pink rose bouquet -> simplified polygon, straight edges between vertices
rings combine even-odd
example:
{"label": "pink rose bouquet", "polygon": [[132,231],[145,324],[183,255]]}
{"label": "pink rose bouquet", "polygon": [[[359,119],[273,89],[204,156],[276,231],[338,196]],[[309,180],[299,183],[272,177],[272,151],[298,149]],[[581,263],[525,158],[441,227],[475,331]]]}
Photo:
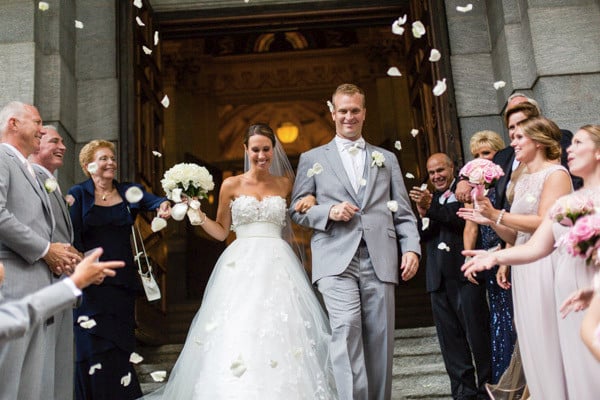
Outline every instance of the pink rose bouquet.
{"label": "pink rose bouquet", "polygon": [[504,175],[504,172],[501,167],[489,160],[481,158],[477,158],[464,165],[459,174],[460,176],[468,180],[469,182],[474,188],[472,192],[473,200],[476,196],[484,193],[484,189],[488,189],[495,184],[500,177]]}
{"label": "pink rose bouquet", "polygon": [[569,230],[569,232],[562,237],[559,244],[565,245],[568,253],[572,255],[585,258],[587,265],[593,264],[598,266],[600,263],[600,214],[590,214],[579,218]]}
{"label": "pink rose bouquet", "polygon": [[551,208],[549,215],[552,220],[566,226],[573,226],[580,217],[594,213],[594,203],[590,196],[587,196],[576,191],[575,193],[559,198]]}

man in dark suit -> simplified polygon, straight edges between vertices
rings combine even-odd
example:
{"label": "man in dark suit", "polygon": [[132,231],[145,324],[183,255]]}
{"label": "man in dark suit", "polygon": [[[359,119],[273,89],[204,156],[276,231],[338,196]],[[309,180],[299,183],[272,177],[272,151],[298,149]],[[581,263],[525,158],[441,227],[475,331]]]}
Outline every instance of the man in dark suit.
{"label": "man in dark suit", "polygon": [[447,372],[450,378],[453,399],[487,399],[484,385],[488,382],[491,376],[491,347],[489,327],[489,311],[486,300],[486,289],[483,281],[471,283],[459,272],[465,258],[461,254],[463,247],[463,233],[465,222],[457,216],[457,211],[463,204],[458,202],[452,192],[452,188],[455,181],[453,162],[446,154],[436,153],[428,158],[427,169],[430,182],[435,189],[433,195],[426,189],[415,187],[410,191],[410,197],[416,204],[420,217],[421,239],[426,251],[426,286],[431,298],[433,316],[442,353]]}

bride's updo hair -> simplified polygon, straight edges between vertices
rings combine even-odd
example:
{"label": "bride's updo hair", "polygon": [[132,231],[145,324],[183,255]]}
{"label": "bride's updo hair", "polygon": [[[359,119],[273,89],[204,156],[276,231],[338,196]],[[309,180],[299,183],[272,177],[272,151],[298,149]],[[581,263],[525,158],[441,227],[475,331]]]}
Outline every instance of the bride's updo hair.
{"label": "bride's updo hair", "polygon": [[561,154],[561,149],[560,142],[562,134],[555,122],[544,117],[538,117],[534,118],[528,118],[517,125],[522,129],[524,134],[534,141],[545,147],[545,155],[548,160],[556,160],[560,158]]}
{"label": "bride's updo hair", "polygon": [[254,124],[249,127],[243,142],[246,147],[248,146],[248,142],[250,137],[256,135],[261,135],[266,137],[270,139],[274,148],[276,144],[276,140],[275,135],[272,129],[266,124],[258,123],[259,124]]}

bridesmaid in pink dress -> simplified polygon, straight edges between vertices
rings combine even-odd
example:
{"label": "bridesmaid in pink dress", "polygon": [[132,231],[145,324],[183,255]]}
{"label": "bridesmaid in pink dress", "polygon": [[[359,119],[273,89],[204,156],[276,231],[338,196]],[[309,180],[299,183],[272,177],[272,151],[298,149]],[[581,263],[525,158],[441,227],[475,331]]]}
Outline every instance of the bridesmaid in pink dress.
{"label": "bridesmaid in pink dress", "polygon": [[[477,256],[465,265],[465,275],[496,265],[512,265],[512,282],[514,317],[527,385],[533,399],[562,400],[568,398],[560,344],[554,286],[555,282],[555,271],[550,254],[551,249],[545,254],[540,254],[536,257],[506,258],[505,254],[511,254],[519,250],[507,249],[492,253],[480,251],[463,251],[464,255]],[[515,150],[515,158],[526,166],[526,170],[516,182],[514,199],[509,213],[494,209],[486,198],[477,199],[479,209],[473,212],[484,216],[502,239],[516,246],[526,243],[543,221],[549,209],[559,197],[571,192],[571,179],[566,169],[559,164],[560,154],[560,131],[554,122],[542,117],[528,119],[519,123],[511,145]]]}
{"label": "bridesmaid in pink dress", "polygon": [[[591,287],[597,267],[586,265],[585,259],[569,255],[559,241],[560,237],[568,231],[569,227],[557,221],[555,217],[557,208],[553,207],[531,239],[523,245],[491,254],[480,254],[464,266],[465,274],[489,268],[500,261],[513,264],[522,264],[551,255],[555,272],[554,303],[551,308],[556,309],[567,300],[565,310],[569,309],[569,294]],[[560,346],[567,386],[568,396],[541,397],[532,391],[532,398],[541,398],[596,399],[600,391],[600,364],[589,351],[581,339],[580,332],[583,314],[564,312],[565,319],[556,314]],[[587,198],[595,202],[596,207],[600,207],[600,125],[586,125],[579,129],[574,136],[571,145],[567,150],[569,167],[573,174],[583,178],[584,184],[580,190],[573,194],[560,198],[556,203],[556,207],[569,201],[573,204],[576,198]],[[537,368],[542,376],[550,366],[545,358],[547,354],[541,358]],[[546,348],[546,353],[554,352],[558,349]],[[526,270],[519,266],[514,271]],[[552,253],[557,242],[560,246]],[[526,374],[529,385],[530,381],[527,369]]]}

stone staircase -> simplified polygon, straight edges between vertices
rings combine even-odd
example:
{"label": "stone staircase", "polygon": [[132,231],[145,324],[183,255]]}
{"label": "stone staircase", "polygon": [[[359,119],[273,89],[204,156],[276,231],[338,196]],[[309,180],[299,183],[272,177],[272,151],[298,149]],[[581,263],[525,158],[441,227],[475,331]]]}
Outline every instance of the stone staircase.
{"label": "stone staircase", "polygon": [[[439,400],[451,400],[449,379],[446,374],[434,327],[419,328],[400,329],[395,332],[395,339],[393,369],[393,379],[392,400],[411,400],[416,399]],[[184,344],[168,344],[160,346],[152,346],[138,345],[137,352],[144,357],[144,361],[136,367],[144,394],[155,390],[165,383],[155,383],[149,373],[158,370],[165,370],[169,374]]]}

